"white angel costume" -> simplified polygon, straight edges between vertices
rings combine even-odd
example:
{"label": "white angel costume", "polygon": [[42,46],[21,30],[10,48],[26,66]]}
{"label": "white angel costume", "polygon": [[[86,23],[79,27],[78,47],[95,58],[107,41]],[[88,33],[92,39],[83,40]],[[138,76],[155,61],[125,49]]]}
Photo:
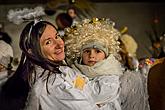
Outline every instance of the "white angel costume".
{"label": "white angel costume", "polygon": [[[65,29],[66,34],[64,38],[66,47],[66,55],[68,64],[74,64],[74,66],[73,67],[81,71],[81,73],[89,78],[88,85],[86,89],[89,89],[90,93],[89,93],[91,96],[95,104],[98,105],[101,110],[149,110],[148,100],[148,96],[146,90],[146,86],[144,86],[143,76],[141,76],[141,74],[137,72],[127,71],[122,71],[126,69],[121,68],[121,64],[117,61],[116,56],[120,50],[119,43],[120,32],[116,29],[113,27],[115,26],[114,22],[113,22],[108,19],[102,18],[103,19],[93,18],[92,20],[88,19],[86,19],[79,23],[73,27]],[[98,62],[92,66],[83,65],[81,62],[83,48],[84,49],[86,48],[95,48],[101,50],[105,53],[106,58],[103,60]]]}
{"label": "white angel costume", "polygon": [[[86,84],[85,84],[81,86],[85,86],[82,88],[75,85],[77,84],[74,83],[79,76],[80,79],[84,77],[83,76],[79,74],[77,73],[79,72],[74,71],[70,68],[66,66],[62,66],[58,69],[63,73],[60,74],[56,74],[56,77],[53,73],[50,77],[48,82],[46,82],[46,75],[41,77],[39,77],[42,73],[45,70],[41,69],[43,68],[37,67],[37,78],[36,82],[33,86],[34,89],[31,90],[25,110],[100,110],[94,103],[93,99],[89,95],[87,89],[85,89]],[[48,86],[48,92],[47,89],[46,89]]]}
{"label": "white angel costume", "polygon": [[80,65],[82,64],[75,63],[75,65],[82,73],[82,74],[86,75],[89,79],[88,86],[89,91],[93,99],[95,104],[100,106],[100,109],[103,110],[121,110],[121,106],[119,100],[119,95],[121,90],[120,85],[120,81],[119,79],[122,74],[123,74],[119,63],[111,54],[108,58],[97,63],[93,66],[92,67],[85,65]]}

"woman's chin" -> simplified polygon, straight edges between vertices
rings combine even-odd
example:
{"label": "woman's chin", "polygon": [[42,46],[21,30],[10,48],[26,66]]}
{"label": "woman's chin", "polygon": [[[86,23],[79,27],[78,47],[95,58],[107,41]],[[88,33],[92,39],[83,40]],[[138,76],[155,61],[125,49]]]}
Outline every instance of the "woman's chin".
{"label": "woman's chin", "polygon": [[63,61],[65,58],[65,54],[61,54],[56,57],[57,61]]}

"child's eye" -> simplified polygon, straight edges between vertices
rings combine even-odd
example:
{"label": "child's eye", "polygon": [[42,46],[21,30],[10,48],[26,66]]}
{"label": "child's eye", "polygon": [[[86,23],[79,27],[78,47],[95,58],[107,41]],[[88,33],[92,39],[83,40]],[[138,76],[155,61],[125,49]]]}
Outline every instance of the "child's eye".
{"label": "child's eye", "polygon": [[90,53],[90,50],[84,50],[83,54],[84,53]]}
{"label": "child's eye", "polygon": [[97,53],[101,53],[103,51],[99,50],[96,50]]}

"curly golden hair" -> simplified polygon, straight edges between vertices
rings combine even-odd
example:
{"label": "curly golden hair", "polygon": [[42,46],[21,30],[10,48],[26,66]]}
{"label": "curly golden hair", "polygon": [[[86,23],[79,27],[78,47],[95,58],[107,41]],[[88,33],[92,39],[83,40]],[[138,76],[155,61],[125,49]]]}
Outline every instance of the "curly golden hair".
{"label": "curly golden hair", "polygon": [[81,57],[81,50],[83,46],[93,42],[97,42],[101,44],[105,47],[108,48],[108,53],[110,54],[114,54],[118,52],[120,50],[119,45],[120,44],[118,40],[121,34],[120,33],[118,30],[114,28],[115,25],[116,24],[108,19],[102,18],[103,19],[94,18],[92,19],[85,19],[80,22],[74,26],[65,29],[65,34],[64,38],[66,49],[66,57],[71,61],[73,61],[79,57]]}

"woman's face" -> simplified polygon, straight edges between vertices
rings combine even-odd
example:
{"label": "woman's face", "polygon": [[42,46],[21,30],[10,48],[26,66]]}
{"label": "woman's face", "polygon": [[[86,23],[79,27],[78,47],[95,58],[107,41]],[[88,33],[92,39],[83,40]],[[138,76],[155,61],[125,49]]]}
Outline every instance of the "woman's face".
{"label": "woman's face", "polygon": [[62,39],[57,35],[57,31],[53,26],[49,25],[47,25],[46,28],[43,33],[40,39],[40,43],[41,51],[44,57],[56,62],[64,60],[65,56],[64,49],[64,43]]}
{"label": "woman's face", "polygon": [[102,50],[93,48],[86,48],[88,49],[84,49],[82,54],[82,58],[83,64],[90,66],[92,66],[98,62],[105,59],[105,54]]}

